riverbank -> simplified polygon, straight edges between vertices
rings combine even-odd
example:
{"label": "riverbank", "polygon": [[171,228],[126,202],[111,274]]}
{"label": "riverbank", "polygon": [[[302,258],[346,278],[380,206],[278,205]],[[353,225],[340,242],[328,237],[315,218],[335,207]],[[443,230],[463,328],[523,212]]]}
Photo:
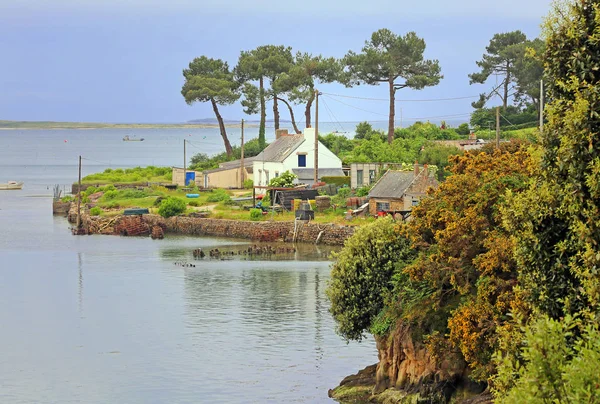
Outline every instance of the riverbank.
{"label": "riverbank", "polygon": [[[81,229],[79,234],[94,234],[136,236],[151,236],[155,238],[161,238],[163,234],[170,234],[238,238],[266,242],[296,242],[340,246],[354,233],[356,226],[349,226],[298,221],[292,222],[261,221],[257,222],[249,221],[178,216],[165,219],[161,216],[152,214],[127,216],[122,215],[110,217],[92,216],[83,209],[81,216]],[[76,223],[77,219],[76,204],[72,204],[68,217],[69,222]]]}

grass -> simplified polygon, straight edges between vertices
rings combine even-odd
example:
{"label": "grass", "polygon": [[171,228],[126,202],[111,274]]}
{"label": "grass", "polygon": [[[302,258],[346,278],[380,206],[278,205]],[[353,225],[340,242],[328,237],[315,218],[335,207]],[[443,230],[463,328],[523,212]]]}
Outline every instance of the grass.
{"label": "grass", "polygon": [[153,182],[166,182],[170,183],[172,180],[172,169],[169,167],[161,167],[149,166],[144,168],[140,167],[121,169],[107,169],[103,172],[89,175],[82,178],[82,183],[87,184],[101,184],[106,185],[111,184],[130,183]]}

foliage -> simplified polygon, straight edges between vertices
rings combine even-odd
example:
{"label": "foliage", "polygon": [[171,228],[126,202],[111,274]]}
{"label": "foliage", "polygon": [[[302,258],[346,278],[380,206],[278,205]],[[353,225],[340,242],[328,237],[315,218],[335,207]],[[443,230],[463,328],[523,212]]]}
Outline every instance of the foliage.
{"label": "foliage", "polygon": [[[508,392],[496,389],[497,403],[595,403],[600,402],[600,352],[600,334],[596,321],[585,324],[578,318],[567,316],[560,321],[543,317],[532,323],[526,330],[522,353],[524,365],[502,358],[495,384],[506,389],[512,387]],[[583,332],[579,336],[576,330],[582,328]]]}
{"label": "foliage", "polygon": [[346,242],[343,249],[338,253],[334,255],[335,261],[332,266],[331,277],[326,293],[331,302],[330,310],[337,324],[337,332],[347,340],[362,340],[365,331],[369,330],[375,318],[383,308],[384,302],[384,296],[390,291],[390,283],[395,267],[395,262],[399,259],[409,259],[412,253],[408,245],[408,240],[400,234],[396,225],[391,218],[383,218],[361,227]]}
{"label": "foliage", "polygon": [[252,189],[254,184],[254,183],[252,179],[245,179],[243,183],[243,188],[246,189]]}
{"label": "foliage", "polygon": [[90,209],[89,213],[93,216],[98,216],[102,214],[102,209],[98,207],[94,207]]}
{"label": "foliage", "polygon": [[298,176],[288,171],[286,171],[282,173],[277,177],[272,178],[269,182],[269,186],[276,187],[293,187],[294,183],[294,182],[298,177]]}
{"label": "foliage", "polygon": [[200,205],[199,201],[195,200],[192,200],[188,202],[189,207],[190,206],[197,207]]}
{"label": "foliage", "polygon": [[478,83],[481,84],[485,83],[490,76],[495,74],[503,78],[502,80],[490,94],[481,94],[480,100],[472,105],[476,108],[481,108],[486,101],[494,95],[498,95],[503,101],[503,108],[508,107],[509,91],[510,86],[514,81],[515,75],[514,70],[518,59],[523,57],[525,48],[523,46],[527,40],[526,35],[519,30],[511,32],[495,34],[486,48],[486,54],[484,54],[481,60],[476,62],[481,71],[475,73],[469,74],[470,84]]}
{"label": "foliage", "polygon": [[103,172],[88,175],[82,178],[82,183],[100,183],[104,184],[111,183],[131,183],[143,181],[144,182],[171,182],[172,178],[172,169],[169,167],[161,167],[149,166],[144,168],[140,167],[121,169],[107,169]]}
{"label": "foliage", "polygon": [[470,129],[468,124],[466,123],[461,123],[456,130],[456,133],[462,136],[465,136],[469,134],[470,133]]}
{"label": "foliage", "polygon": [[250,210],[250,219],[254,221],[256,221],[261,220],[262,216],[262,210],[260,209],[253,208],[251,209]]}
{"label": "foliage", "polygon": [[236,81],[227,63],[219,59],[214,59],[204,56],[200,56],[189,63],[189,67],[183,70],[183,75],[185,79],[181,92],[187,104],[191,105],[195,102],[209,102],[211,103],[220,128],[220,133],[223,139],[226,152],[228,156],[232,155],[231,145],[227,136],[223,120],[218,110],[218,105],[227,105],[232,104],[239,99],[239,85]]}
{"label": "foliage", "polygon": [[371,187],[369,186],[365,186],[361,187],[356,190],[356,196],[360,197],[364,197],[368,195],[370,191]]}
{"label": "foliage", "polygon": [[600,101],[600,76],[596,73],[600,68],[600,6],[595,1],[586,0],[570,4],[564,12],[549,21],[553,26],[547,39],[544,61],[548,78],[548,93],[552,101],[547,110],[548,123],[541,136],[543,151],[539,176],[528,192],[512,199],[512,205],[506,208],[506,226],[518,239],[516,257],[522,270],[520,281],[525,289],[529,291],[531,305],[554,319],[584,311],[597,311],[600,303],[600,283],[598,279],[600,228],[600,125],[597,105]]}
{"label": "foliage", "polygon": [[[239,82],[249,84],[244,87],[246,113],[254,113],[256,106],[259,106],[260,114],[260,121],[258,143],[262,151],[266,146],[265,134],[266,112],[266,99],[267,93],[264,83],[265,78],[270,79],[272,85],[277,79],[282,74],[289,71],[293,63],[293,58],[290,47],[270,45],[265,45],[249,51],[242,51],[239,58],[238,63],[234,70],[237,78]],[[251,81],[259,81],[258,91],[252,90]],[[276,112],[275,120],[278,122],[278,116]],[[274,95],[276,95],[276,89],[272,89]]]}
{"label": "foliage", "polygon": [[[410,32],[403,36],[397,35],[388,29],[380,29],[372,34],[370,40],[365,42],[362,52],[358,54],[352,51],[347,53],[343,60],[346,70],[345,83],[349,86],[362,84],[375,85],[388,82],[390,95],[390,110],[388,134],[388,143],[392,143],[394,135],[394,124],[395,92],[402,88],[422,89],[425,87],[437,85],[442,78],[440,66],[437,60],[425,60],[423,56],[425,48],[425,41],[417,36],[415,32]],[[395,83],[398,78],[404,79],[403,83]]]}
{"label": "foliage", "polygon": [[[219,153],[210,157],[205,153],[199,153],[194,155],[190,160],[190,164],[189,169],[202,171],[211,169],[218,168],[221,163],[241,158],[241,147],[236,145],[232,146],[232,155],[228,156],[226,152]],[[244,158],[253,157],[259,154],[261,149],[257,137],[244,143]]]}
{"label": "foliage", "polygon": [[364,139],[368,137],[373,131],[372,125],[366,121],[360,123],[356,126],[354,139]]}
{"label": "foliage", "polygon": [[331,133],[324,136],[319,135],[319,141],[328,149],[334,153],[338,157],[348,152],[352,151],[354,145],[352,141],[343,135],[339,135]]}
{"label": "foliage", "polygon": [[[289,71],[281,73],[273,83],[273,87],[277,93],[284,93],[288,96],[289,100],[298,105],[305,104],[305,116],[307,129],[311,127],[311,110],[312,104],[315,98],[315,83],[330,83],[338,80],[340,74],[342,69],[339,61],[332,57],[326,58],[321,55],[316,56],[311,54],[298,52],[295,56],[294,62]],[[292,115],[292,120],[295,125],[295,122]]]}
{"label": "foliage", "polygon": [[445,333],[449,334],[448,346],[458,348],[471,368],[475,379],[484,380],[493,372],[491,357],[498,344],[497,328],[503,325],[507,313],[518,300],[514,299],[513,288],[517,274],[516,264],[512,258],[513,242],[509,234],[502,229],[499,208],[507,191],[519,192],[526,188],[531,170],[531,163],[528,151],[522,146],[513,151],[496,150],[493,154],[480,152],[451,157],[451,176],[412,210],[413,221],[408,225],[412,246],[420,252],[418,258],[404,270],[410,281],[420,286],[415,290],[426,290],[412,295],[422,297],[411,303],[415,310],[403,310],[403,316],[430,334],[438,331],[442,340]]}
{"label": "foliage", "polygon": [[351,183],[351,178],[348,176],[323,176],[322,178],[321,176],[321,181],[325,182],[327,184],[333,184],[339,187],[343,187],[344,186],[350,187]]}
{"label": "foliage", "polygon": [[[534,127],[537,125],[538,121],[537,113],[532,103],[523,107],[509,105],[501,114],[500,121],[500,127],[515,129],[527,127]],[[475,111],[471,114],[470,122],[473,127],[484,129],[490,128],[495,131],[496,123],[496,108],[482,108]]]}
{"label": "foliage", "polygon": [[226,190],[222,189],[219,188],[212,191],[207,198],[207,202],[220,202],[230,200],[231,198],[229,194]]}
{"label": "foliage", "polygon": [[443,180],[451,173],[446,169],[448,166],[450,157],[456,155],[462,155],[463,151],[454,146],[447,146],[442,144],[431,142],[427,142],[419,155],[419,163],[433,165],[438,168],[438,179]]}
{"label": "foliage", "polygon": [[422,122],[416,122],[416,123],[407,128],[395,128],[394,138],[409,139],[417,139],[422,138],[428,140],[456,140],[461,138],[459,134],[454,129],[448,128],[442,129],[441,127],[429,122],[424,123]]}
{"label": "foliage", "polygon": [[185,212],[186,208],[186,202],[180,198],[174,197],[169,197],[162,201],[158,210],[159,215],[166,218],[179,215]]}

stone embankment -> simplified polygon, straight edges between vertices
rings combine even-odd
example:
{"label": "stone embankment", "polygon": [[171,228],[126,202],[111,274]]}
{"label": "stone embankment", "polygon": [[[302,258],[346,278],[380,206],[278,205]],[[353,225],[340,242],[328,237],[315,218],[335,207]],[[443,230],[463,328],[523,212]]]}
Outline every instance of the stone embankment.
{"label": "stone embankment", "polygon": [[[308,222],[260,222],[188,217],[181,216],[166,219],[157,215],[119,216],[110,218],[99,216],[90,216],[86,209],[82,209],[82,234],[105,234],[133,236],[146,236],[151,235],[155,238],[162,238],[162,234],[175,234],[222,237],[251,239],[256,241],[273,242],[279,241],[286,242],[318,243],[328,245],[343,245],[344,241],[354,233],[355,227],[330,224],[320,224]],[[70,223],[76,223],[77,219],[76,206],[72,206],[68,216]]]}

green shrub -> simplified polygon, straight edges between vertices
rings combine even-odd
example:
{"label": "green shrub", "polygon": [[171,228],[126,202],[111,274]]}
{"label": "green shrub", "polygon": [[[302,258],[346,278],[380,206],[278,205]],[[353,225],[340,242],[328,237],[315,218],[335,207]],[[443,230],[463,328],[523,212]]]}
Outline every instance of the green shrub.
{"label": "green shrub", "polygon": [[193,201],[189,201],[188,204],[189,206],[198,207],[200,205],[199,201],[195,200],[191,200]]}
{"label": "green shrub", "polygon": [[102,209],[98,207],[94,207],[92,208],[91,208],[89,213],[93,216],[97,216],[101,215],[102,211]]}
{"label": "green shrub", "polygon": [[159,207],[158,214],[166,218],[179,215],[186,211],[186,202],[181,199],[174,197],[169,197],[163,201]]}
{"label": "green shrub", "polygon": [[250,219],[253,221],[257,221],[262,219],[262,211],[263,210],[254,208],[250,210]]}
{"label": "green shrub", "polygon": [[225,189],[219,189],[212,190],[214,191],[207,197],[207,202],[220,202],[228,200],[232,199]]}
{"label": "green shrub", "polygon": [[322,178],[321,176],[321,181],[326,183],[327,184],[333,184],[339,187],[347,186],[350,187],[351,183],[351,178],[348,176],[323,176]]}
{"label": "green shrub", "polygon": [[70,202],[74,200],[74,197],[71,195],[67,195],[69,196],[63,196],[65,197],[61,198],[61,202]]}
{"label": "green shrub", "polygon": [[370,191],[371,187],[367,186],[365,186],[357,189],[356,194],[359,197],[363,197],[368,195]]}
{"label": "green shrub", "polygon": [[[415,253],[410,248],[408,239],[399,231],[391,217],[379,219],[375,222],[360,227],[346,242],[344,247],[339,253],[334,255],[336,259],[331,269],[331,278],[326,292],[331,304],[330,311],[337,324],[336,332],[347,340],[362,340],[365,331],[370,330],[376,318],[384,307],[384,297],[390,293],[391,280],[395,270],[399,270],[398,263],[411,261]],[[380,332],[384,328],[379,326]]]}
{"label": "green shrub", "polygon": [[254,185],[254,183],[252,179],[248,179],[244,181],[243,184],[244,189],[252,189]]}
{"label": "green shrub", "polygon": [[108,190],[110,191],[106,191],[102,197],[102,200],[109,201],[116,199],[119,195],[119,191],[115,190]]}
{"label": "green shrub", "polygon": [[342,199],[345,199],[350,196],[351,190],[350,188],[340,188],[338,191],[337,196]]}
{"label": "green shrub", "polygon": [[269,183],[269,186],[276,187],[293,187],[294,180],[298,178],[298,176],[288,171],[287,171],[277,176],[279,177],[272,178]]}
{"label": "green shrub", "polygon": [[456,130],[456,131],[459,135],[464,136],[468,135],[470,132],[469,126],[467,123],[464,123],[460,124]]}
{"label": "green shrub", "polygon": [[158,196],[154,202],[153,201],[153,206],[155,207],[159,207],[164,199],[166,198],[162,196]]}

